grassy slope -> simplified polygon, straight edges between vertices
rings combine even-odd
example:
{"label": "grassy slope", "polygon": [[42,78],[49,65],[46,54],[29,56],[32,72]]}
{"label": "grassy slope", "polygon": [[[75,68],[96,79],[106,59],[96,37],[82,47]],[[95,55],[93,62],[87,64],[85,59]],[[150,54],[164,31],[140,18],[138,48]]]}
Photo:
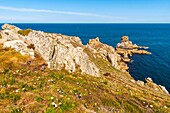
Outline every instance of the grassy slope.
{"label": "grassy slope", "polygon": [[[13,50],[8,48],[4,49],[0,45],[0,113],[6,112],[19,113],[24,111],[29,112],[31,111],[36,113],[39,112],[53,113],[58,112],[76,112],[80,113],[89,112],[93,112],[93,111],[101,113],[106,112],[135,113],[146,112],[150,113],[154,112],[163,113],[170,112],[170,101],[169,96],[162,93],[157,93],[152,89],[148,87],[141,87],[129,81],[133,78],[126,73],[123,73],[115,69],[106,61],[100,59],[96,59],[92,58],[97,66],[101,69],[101,73],[111,73],[106,76],[101,76],[100,78],[96,78],[88,75],[82,75],[78,72],[70,74],[64,70],[60,71],[51,71],[47,69],[43,71],[40,71],[39,64],[44,61],[38,56],[31,64],[27,62],[31,60],[28,56],[23,56]],[[57,107],[52,106],[52,102],[56,103]]]}

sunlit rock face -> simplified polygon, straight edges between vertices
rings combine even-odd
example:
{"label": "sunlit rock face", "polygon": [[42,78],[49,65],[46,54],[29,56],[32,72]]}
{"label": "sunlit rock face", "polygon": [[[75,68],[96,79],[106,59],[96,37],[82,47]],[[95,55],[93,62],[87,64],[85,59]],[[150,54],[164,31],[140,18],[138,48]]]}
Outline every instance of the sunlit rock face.
{"label": "sunlit rock face", "polygon": [[[34,52],[36,52],[40,54],[44,60],[48,63],[48,67],[51,69],[55,69],[59,70],[64,69],[69,71],[70,72],[75,72],[78,66],[80,68],[81,72],[87,74],[92,75],[97,77],[100,76],[99,71],[99,70],[93,62],[89,60],[89,56],[82,50],[84,50],[84,46],[81,41],[79,37],[60,35],[62,34],[46,33],[41,31],[37,31],[31,30],[33,31],[29,32],[27,36],[24,35],[24,36],[18,33],[21,29],[15,26],[7,24],[6,24],[2,26],[3,30],[0,32],[2,36],[2,40],[1,38],[0,41],[4,46],[5,47],[11,47],[15,49],[17,51],[24,55],[30,55],[33,59]],[[29,44],[35,46],[32,48],[28,48]]]}
{"label": "sunlit rock face", "polygon": [[129,57],[130,56],[132,56],[134,54],[151,54],[151,53],[145,50],[139,50],[139,48],[142,49],[147,49],[148,47],[143,46],[139,46],[135,44],[134,44],[130,41],[128,36],[124,36],[121,38],[121,42],[117,44],[116,48],[116,52],[121,55],[121,59],[123,62],[127,62],[126,63],[131,61]]}

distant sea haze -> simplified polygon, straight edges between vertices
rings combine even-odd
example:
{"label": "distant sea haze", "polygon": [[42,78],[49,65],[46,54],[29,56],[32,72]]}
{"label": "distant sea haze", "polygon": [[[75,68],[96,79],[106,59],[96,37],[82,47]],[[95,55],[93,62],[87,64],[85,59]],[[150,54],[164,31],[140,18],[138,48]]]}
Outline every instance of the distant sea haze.
{"label": "distant sea haze", "polygon": [[42,30],[40,31],[59,33],[67,35],[76,36],[80,37],[83,43],[83,44],[87,44],[88,40],[97,37],[99,37],[101,42],[105,43],[114,47],[116,46],[116,44],[120,42],[122,36],[126,35],[129,36],[130,40],[138,45],[147,46],[149,47],[148,51],[149,51],[153,54],[149,55],[134,55],[132,58],[133,62],[129,63],[130,70],[129,71],[132,76],[137,80],[143,80],[148,77],[151,77],[155,83],[165,86],[170,93],[170,38],[170,24],[13,24],[23,29],[30,28],[36,30]]}

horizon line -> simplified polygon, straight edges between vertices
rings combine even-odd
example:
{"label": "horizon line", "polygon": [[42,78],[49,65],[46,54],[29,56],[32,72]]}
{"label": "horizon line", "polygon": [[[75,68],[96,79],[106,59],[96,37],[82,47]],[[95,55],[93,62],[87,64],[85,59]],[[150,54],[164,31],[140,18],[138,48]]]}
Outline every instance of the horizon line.
{"label": "horizon line", "polygon": [[0,24],[170,24],[170,22],[0,22]]}

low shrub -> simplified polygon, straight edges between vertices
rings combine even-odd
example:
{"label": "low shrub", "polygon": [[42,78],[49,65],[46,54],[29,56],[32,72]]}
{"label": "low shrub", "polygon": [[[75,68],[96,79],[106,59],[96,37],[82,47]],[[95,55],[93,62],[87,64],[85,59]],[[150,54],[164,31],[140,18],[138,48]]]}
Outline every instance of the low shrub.
{"label": "low shrub", "polygon": [[20,30],[17,32],[23,36],[28,36],[29,33],[33,31],[30,29],[26,29],[24,30]]}

